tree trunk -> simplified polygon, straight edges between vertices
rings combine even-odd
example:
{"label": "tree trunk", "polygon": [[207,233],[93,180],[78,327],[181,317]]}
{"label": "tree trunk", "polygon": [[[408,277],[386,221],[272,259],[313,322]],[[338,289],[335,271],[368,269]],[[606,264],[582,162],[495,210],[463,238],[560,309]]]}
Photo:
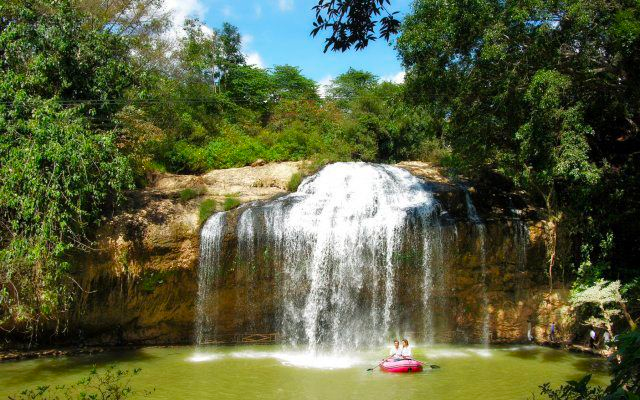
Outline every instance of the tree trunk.
{"label": "tree trunk", "polygon": [[620,303],[623,314],[625,317],[629,325],[631,330],[636,330],[637,326],[637,325],[628,311],[626,305],[626,303],[622,302]]}

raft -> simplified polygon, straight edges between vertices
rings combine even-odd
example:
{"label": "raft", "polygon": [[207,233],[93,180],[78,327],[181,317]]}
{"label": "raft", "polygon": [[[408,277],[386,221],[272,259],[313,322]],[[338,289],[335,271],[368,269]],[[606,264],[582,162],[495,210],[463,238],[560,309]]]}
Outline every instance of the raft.
{"label": "raft", "polygon": [[381,370],[387,372],[399,373],[412,372],[421,372],[423,369],[423,364],[417,360],[411,359],[386,359],[380,366]]}

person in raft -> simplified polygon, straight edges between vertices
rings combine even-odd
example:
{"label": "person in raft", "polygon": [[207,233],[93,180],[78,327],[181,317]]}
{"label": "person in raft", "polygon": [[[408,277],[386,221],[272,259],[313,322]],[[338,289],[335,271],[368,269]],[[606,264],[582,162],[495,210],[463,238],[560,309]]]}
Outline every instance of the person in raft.
{"label": "person in raft", "polygon": [[407,359],[411,359],[412,357],[412,352],[407,339],[403,339],[403,344],[401,352],[401,357]]}
{"label": "person in raft", "polygon": [[402,349],[400,346],[399,342],[396,338],[393,343],[393,345],[390,349],[389,358],[401,358],[402,356]]}

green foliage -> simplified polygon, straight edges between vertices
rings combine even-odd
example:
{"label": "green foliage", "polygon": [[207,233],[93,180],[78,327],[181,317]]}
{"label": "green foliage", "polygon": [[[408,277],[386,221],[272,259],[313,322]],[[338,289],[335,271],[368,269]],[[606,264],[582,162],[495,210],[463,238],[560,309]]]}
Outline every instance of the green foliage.
{"label": "green foliage", "polygon": [[[604,327],[613,335],[613,324],[616,317],[623,314],[623,310],[626,310],[625,301],[622,296],[620,281],[608,282],[600,279],[591,286],[584,286],[578,285],[572,292],[570,299],[571,304],[578,309],[588,306],[592,306],[592,311],[585,322],[586,325],[597,327]],[[630,328],[635,328],[635,323],[627,314]]]}
{"label": "green foliage", "polygon": [[615,343],[618,347],[617,355],[621,361],[614,364],[612,368],[612,380],[610,385],[607,389],[610,398],[619,399],[636,399],[640,398],[640,333],[637,329],[618,336]]}
{"label": "green foliage", "polygon": [[125,39],[98,31],[82,29],[84,17],[74,9],[69,1],[60,0],[52,2],[11,2],[0,4],[0,46],[3,50],[0,67],[0,170],[3,178],[0,182],[0,279],[8,288],[2,297],[0,324],[8,328],[33,329],[42,320],[56,319],[67,310],[73,297],[67,256],[70,251],[83,248],[89,243],[92,230],[100,223],[101,219],[122,197],[124,191],[131,188],[133,180],[128,159],[119,151],[117,130],[103,130],[98,120],[112,117],[119,106],[111,104],[87,103],[65,106],[59,101],[72,98],[95,99],[120,96],[135,83]]}
{"label": "green foliage", "polygon": [[[640,234],[639,224],[631,225],[640,218],[639,169],[640,75],[638,68],[640,44],[640,4],[634,1],[593,2],[588,0],[517,2],[506,2],[495,0],[455,1],[418,0],[404,22],[397,47],[407,71],[407,94],[412,103],[424,107],[431,120],[432,132],[452,153],[446,160],[471,176],[488,168],[504,174],[546,208],[550,220],[565,227],[576,245],[569,259],[560,260],[566,267],[575,259],[573,271],[590,283],[599,278],[631,280],[640,275],[635,263],[640,256],[639,248],[634,241]],[[550,248],[557,241],[553,232]],[[550,263],[557,258],[552,250]]]}
{"label": "green foliage", "polygon": [[179,193],[179,197],[182,202],[186,202],[200,196],[205,192],[202,188],[188,188],[181,190]]}
{"label": "green foliage", "polygon": [[239,206],[241,204],[240,200],[236,197],[232,196],[226,196],[223,205],[223,210],[228,211]]}
{"label": "green foliage", "polygon": [[211,199],[206,199],[202,201],[199,207],[199,221],[200,225],[204,224],[207,220],[211,216],[216,212],[216,204],[215,200]]}
{"label": "green foliage", "polygon": [[351,68],[346,72],[339,75],[332,81],[327,91],[329,97],[340,101],[343,106],[348,104],[348,102],[354,99],[358,96],[368,92],[376,86],[378,78],[373,74],[369,72]]}
{"label": "green foliage", "polygon": [[146,397],[151,395],[152,391],[144,391],[140,393],[133,390],[131,386],[131,380],[141,373],[141,369],[127,370],[120,370],[114,365],[108,367],[103,371],[98,371],[95,366],[89,373],[88,376],[71,385],[60,385],[53,387],[50,385],[42,385],[32,389],[25,389],[18,394],[9,396],[9,400],[25,400],[29,399],[54,400],[79,400],[84,399],[107,400],[118,400],[127,398],[137,395],[142,395]]}
{"label": "green foliage", "polygon": [[293,192],[297,190],[303,179],[302,175],[299,173],[296,173],[292,174],[287,184],[287,189],[289,192]]}
{"label": "green foliage", "polygon": [[140,284],[143,291],[150,293],[154,292],[157,287],[165,283],[166,279],[172,273],[169,271],[152,271],[143,275],[141,278]]}
{"label": "green foliage", "polygon": [[317,89],[317,84],[312,80],[303,76],[301,72],[300,68],[288,65],[280,65],[274,67],[271,76],[273,82],[274,92],[280,99],[286,99],[291,100],[295,99],[310,100],[319,100]]}
{"label": "green foliage", "polygon": [[616,342],[618,347],[612,369],[613,376],[610,384],[606,389],[596,386],[589,386],[591,375],[586,375],[579,381],[570,381],[556,389],[552,388],[548,382],[540,387],[542,395],[552,400],[636,400],[640,398],[640,331],[634,330],[618,336]]}
{"label": "green foliage", "polygon": [[540,386],[541,394],[551,400],[600,400],[604,398],[605,390],[597,386],[590,386],[588,385],[592,375],[586,375],[579,381],[570,381],[556,389],[552,388],[548,382]]}

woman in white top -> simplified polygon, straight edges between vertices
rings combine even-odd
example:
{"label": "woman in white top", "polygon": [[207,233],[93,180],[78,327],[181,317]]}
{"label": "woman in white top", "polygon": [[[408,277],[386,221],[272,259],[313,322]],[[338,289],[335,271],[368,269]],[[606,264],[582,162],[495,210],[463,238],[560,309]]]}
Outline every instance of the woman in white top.
{"label": "woman in white top", "polygon": [[396,338],[396,340],[394,340],[394,347],[393,345],[390,349],[390,354],[389,352],[390,357],[388,358],[400,358],[402,355],[402,349],[399,344],[399,342]]}
{"label": "woman in white top", "polygon": [[407,339],[403,339],[403,346],[401,352],[401,356],[404,358],[412,358],[412,352]]}

